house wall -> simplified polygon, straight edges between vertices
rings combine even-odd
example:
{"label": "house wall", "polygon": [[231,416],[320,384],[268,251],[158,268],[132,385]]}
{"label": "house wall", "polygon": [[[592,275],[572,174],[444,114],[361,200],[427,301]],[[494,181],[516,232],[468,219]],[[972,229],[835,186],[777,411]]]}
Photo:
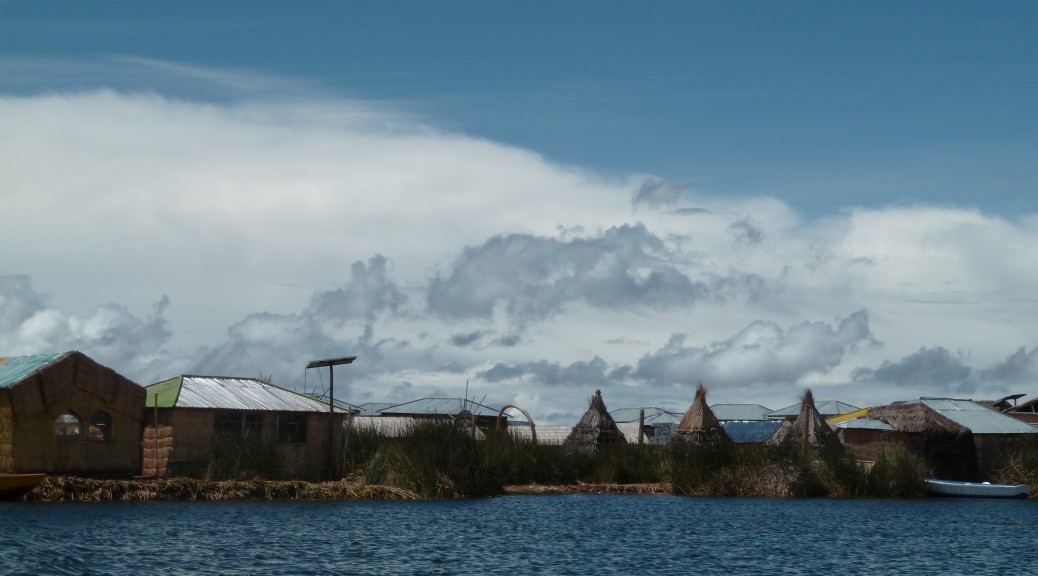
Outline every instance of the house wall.
{"label": "house wall", "polygon": [[[216,410],[206,409],[176,408],[158,410],[159,427],[171,426],[173,438],[169,464],[171,474],[186,473],[200,474],[205,472],[205,465],[211,458],[218,441],[214,429]],[[304,477],[315,476],[324,467],[327,460],[328,415],[320,413],[307,413],[305,442],[292,443],[280,442],[278,436],[278,412],[262,412],[261,441],[274,447],[294,477]],[[337,425],[333,427],[335,447],[334,452],[336,470],[341,462],[341,453],[344,434],[341,415],[335,415]],[[155,418],[154,412],[148,411],[147,424],[151,426]]]}
{"label": "house wall", "polygon": [[12,410],[9,390],[5,389],[0,389],[0,472],[4,472],[9,473],[14,472],[13,447],[13,414]]}
{"label": "house wall", "polygon": [[1014,434],[974,434],[974,442],[979,468],[982,473],[990,472],[998,465],[1001,455],[1016,448],[1023,441],[1023,436]]}
{"label": "house wall", "polygon": [[865,461],[876,461],[881,451],[893,448],[904,448],[921,457],[923,456],[924,450],[921,440],[909,438],[899,432],[868,429],[840,429],[838,435],[846,450],[854,459]]}
{"label": "house wall", "polygon": [[[136,474],[142,465],[140,447],[145,396],[143,388],[79,353],[74,353],[9,388],[11,450],[10,465],[5,468],[12,472],[39,472],[77,474]],[[80,418],[80,436],[72,441],[59,441],[56,431],[56,419],[67,412]],[[95,411],[103,411],[111,421],[107,439],[93,439],[88,420]]]}

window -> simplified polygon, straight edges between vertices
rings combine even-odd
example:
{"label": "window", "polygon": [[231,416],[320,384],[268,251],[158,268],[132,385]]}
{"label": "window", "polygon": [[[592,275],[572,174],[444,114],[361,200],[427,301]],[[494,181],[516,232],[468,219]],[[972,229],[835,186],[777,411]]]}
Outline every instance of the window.
{"label": "window", "polygon": [[81,439],[81,421],[79,417],[72,412],[68,412],[59,416],[55,421],[56,434],[58,441],[62,443],[69,442],[73,442]]}
{"label": "window", "polygon": [[224,411],[218,411],[214,417],[214,432],[217,437],[223,439],[233,439],[240,438],[242,433],[242,418],[241,413]]}
{"label": "window", "polygon": [[112,440],[112,423],[111,416],[104,411],[98,410],[91,414],[88,420],[88,441],[99,441],[103,442]]}
{"label": "window", "polygon": [[278,415],[278,441],[284,443],[306,443],[307,416],[305,413],[283,413]]}
{"label": "window", "polygon": [[243,438],[251,440],[259,440],[262,438],[263,416],[261,413],[245,413],[243,419]]}
{"label": "window", "polygon": [[263,413],[236,411],[218,411],[214,417],[214,431],[217,437],[224,439],[240,439],[258,440],[262,438],[263,420]]}

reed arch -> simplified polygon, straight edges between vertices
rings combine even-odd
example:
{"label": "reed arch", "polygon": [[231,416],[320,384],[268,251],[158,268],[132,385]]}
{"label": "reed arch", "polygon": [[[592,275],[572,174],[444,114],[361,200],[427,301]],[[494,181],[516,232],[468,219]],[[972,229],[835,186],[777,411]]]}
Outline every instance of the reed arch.
{"label": "reed arch", "polygon": [[521,412],[526,418],[529,423],[531,431],[531,439],[533,444],[537,444],[535,423],[527,412],[522,408],[514,404],[505,404],[499,411],[497,418],[496,426],[499,431],[505,426],[504,414],[507,409],[513,408]]}

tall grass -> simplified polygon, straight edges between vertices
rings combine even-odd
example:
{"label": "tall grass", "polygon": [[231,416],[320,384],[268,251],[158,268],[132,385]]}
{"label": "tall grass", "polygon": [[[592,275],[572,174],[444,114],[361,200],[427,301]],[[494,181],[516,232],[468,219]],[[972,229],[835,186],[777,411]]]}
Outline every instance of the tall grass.
{"label": "tall grass", "polygon": [[[500,461],[487,450],[486,444],[475,438],[468,427],[450,422],[432,421],[418,421],[402,437],[386,438],[363,466],[363,480],[370,484],[384,484],[405,489],[427,498],[479,496],[495,494],[502,491],[504,474]],[[360,463],[352,455],[354,465]]]}
{"label": "tall grass", "polygon": [[[504,432],[488,432],[485,437],[474,438],[469,427],[442,421],[419,421],[398,438],[367,432],[349,432],[346,443],[345,463],[347,476],[412,492],[423,498],[466,497],[498,494],[509,484],[551,485],[616,483],[631,484],[670,482],[673,493],[683,495],[793,497],[918,497],[924,493],[924,465],[905,450],[891,448],[881,452],[870,467],[847,456],[840,447],[823,451],[804,451],[797,447],[749,446],[737,447],[732,444],[711,444],[688,449],[669,449],[663,446],[620,445],[587,452],[556,445],[537,445]],[[1038,448],[1034,460],[1038,466]]]}
{"label": "tall grass", "polygon": [[276,480],[289,479],[293,474],[273,444],[251,439],[223,439],[215,442],[207,467],[206,480],[234,480],[259,479]]}
{"label": "tall grass", "polygon": [[1002,451],[996,458],[991,476],[994,481],[999,483],[1020,484],[1029,484],[1033,486],[1038,486],[1038,434],[1027,437],[1012,449]]}
{"label": "tall grass", "polygon": [[889,497],[918,497],[924,494],[924,469],[920,461],[903,450],[889,449],[881,452],[876,462],[870,467],[849,457],[839,447],[819,451],[787,446],[755,446],[736,448],[731,445],[706,445],[689,450],[671,451],[671,484],[673,493],[686,495],[787,497],[845,497],[866,498]]}

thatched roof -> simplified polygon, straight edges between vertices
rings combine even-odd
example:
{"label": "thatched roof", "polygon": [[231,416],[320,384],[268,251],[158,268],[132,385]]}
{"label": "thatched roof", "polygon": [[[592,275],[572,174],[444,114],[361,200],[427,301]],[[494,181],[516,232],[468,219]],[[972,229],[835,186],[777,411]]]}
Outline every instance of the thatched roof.
{"label": "thatched roof", "polygon": [[595,394],[591,399],[589,407],[581,419],[563,443],[567,447],[585,450],[594,450],[599,447],[627,443],[626,439],[609,413],[602,399],[600,390],[596,390]]}
{"label": "thatched roof", "polygon": [[810,390],[806,390],[802,398],[800,413],[794,421],[785,421],[766,443],[772,445],[794,444],[804,448],[811,447],[826,448],[840,445],[839,438],[833,429],[827,424],[814,405],[813,395]]}
{"label": "thatched roof", "polygon": [[889,424],[896,430],[903,433],[922,434],[927,436],[942,435],[948,435],[957,436],[969,433],[968,429],[944,416],[923,403],[916,401],[905,402],[901,401],[887,405],[870,409],[868,417],[877,419]]}
{"label": "thatched roof", "polygon": [[681,446],[688,447],[721,442],[733,442],[719,422],[706,402],[706,390],[703,385],[699,384],[696,391],[693,402],[686,412],[672,435],[668,443],[673,446]]}

